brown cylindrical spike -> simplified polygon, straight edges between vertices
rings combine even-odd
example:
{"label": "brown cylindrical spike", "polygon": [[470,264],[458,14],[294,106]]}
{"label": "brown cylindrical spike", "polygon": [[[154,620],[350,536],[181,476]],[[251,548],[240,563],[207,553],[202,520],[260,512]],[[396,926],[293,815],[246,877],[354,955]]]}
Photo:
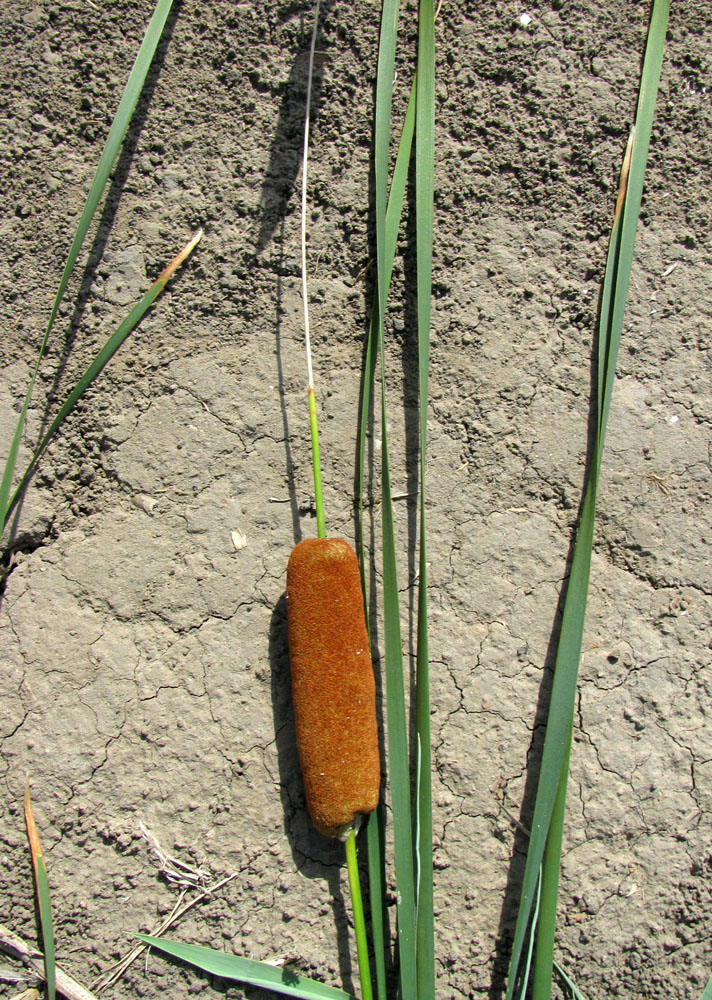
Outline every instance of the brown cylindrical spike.
{"label": "brown cylindrical spike", "polygon": [[353,549],[342,539],[304,539],[291,553],[287,573],[287,607],[292,689],[297,741],[308,806],[315,827],[326,836],[340,836],[353,822],[357,815],[373,811],[379,802],[380,766],[375,708],[375,683],[366,627],[358,563]]}

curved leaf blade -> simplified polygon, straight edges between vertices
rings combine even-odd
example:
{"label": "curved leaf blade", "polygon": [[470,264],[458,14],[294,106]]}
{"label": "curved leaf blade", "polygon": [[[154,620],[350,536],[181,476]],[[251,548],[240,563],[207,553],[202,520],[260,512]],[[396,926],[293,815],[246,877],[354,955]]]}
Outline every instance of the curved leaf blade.
{"label": "curved leaf blade", "polygon": [[508,976],[506,1000],[511,1000],[518,985],[520,997],[526,992],[526,977],[520,977],[520,964],[540,871],[543,871],[533,994],[534,1000],[547,1000],[551,992],[554,930],[569,757],[593,544],[598,481],[623,323],[650,138],[663,55],[670,0],[654,0],[645,48],[633,137],[626,152],[621,178],[621,189],[614,217],[599,310],[596,437],[581,514],[561,624],[540,774]]}
{"label": "curved leaf blade", "polygon": [[238,981],[305,1000],[355,1000],[354,996],[342,990],[297,974],[287,969],[225,953],[206,947],[138,934],[138,938],[146,944],[220,978]]}
{"label": "curved leaf blade", "polygon": [[100,350],[61,407],[39,444],[38,444],[7,508],[8,513],[12,510],[28,480],[52,438],[84,393],[98,376],[164,289],[170,279],[196,246],[202,236],[202,230],[199,230],[164,270]]}
{"label": "curved leaf blade", "polygon": [[109,177],[111,169],[129,125],[172,5],[173,0],[159,0],[149,24],[106,141],[63,271],[37,357],[16,426],[0,483],[0,538],[3,532],[9,510],[8,503],[20,444],[24,430],[26,418],[40,365],[60,305],[90,224],[95,213]]}

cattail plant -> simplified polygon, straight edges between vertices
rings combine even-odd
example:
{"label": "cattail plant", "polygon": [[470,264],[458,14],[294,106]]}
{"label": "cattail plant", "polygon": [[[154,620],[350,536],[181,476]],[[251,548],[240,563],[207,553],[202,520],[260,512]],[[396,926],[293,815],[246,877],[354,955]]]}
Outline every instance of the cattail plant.
{"label": "cattail plant", "polygon": [[[375,203],[376,268],[372,317],[366,351],[359,433],[359,508],[364,511],[365,449],[371,411],[380,404],[383,654],[387,761],[397,919],[398,985],[389,987],[386,972],[391,945],[387,920],[385,810],[375,704],[375,685],[364,599],[365,551],[363,524],[357,531],[360,560],[345,539],[327,537],[309,325],[306,236],[310,103],[319,4],[317,0],[310,48],[302,170],[301,248],[308,405],[317,534],[294,547],[287,568],[288,632],[295,727],[307,805],[314,826],[322,835],[343,840],[351,891],[362,997],[373,997],[369,953],[373,954],[375,993],[379,1000],[435,1000],[435,987],[426,526],[425,505],[435,129],[435,13],[432,0],[419,2],[417,68],[391,174],[392,114],[399,8],[398,0],[383,1],[377,72],[373,172]],[[552,988],[557,894],[577,683],[590,570],[598,483],[613,386],[670,1],[654,0],[636,118],[622,171],[601,298],[598,334],[592,458],[587,474],[556,658],[544,748],[507,983],[507,1000],[549,1000]],[[417,643],[412,691],[405,690],[386,404],[386,308],[410,166],[414,180],[419,417],[419,491]],[[213,974],[293,996],[321,1000],[349,1000],[346,992],[270,964],[141,934],[141,941]],[[367,939],[355,840],[361,824],[366,827],[372,941]],[[0,518],[8,511],[9,486],[4,479],[0,493]],[[563,984],[575,996],[580,996],[567,973],[559,969]],[[407,694],[413,707],[413,731],[408,727]],[[702,999],[712,1000],[712,979]]]}
{"label": "cattail plant", "polygon": [[367,1000],[373,996],[355,842],[355,836],[363,815],[371,813],[379,803],[380,765],[375,707],[375,685],[356,553],[344,540],[326,537],[317,417],[310,338],[306,246],[309,127],[315,46],[320,6],[317,0],[310,46],[302,170],[301,252],[302,285],[311,444],[318,539],[303,540],[291,553],[287,575],[287,613],[293,700],[298,749],[309,811],[316,828],[327,836],[344,838],[353,908],[362,996]]}

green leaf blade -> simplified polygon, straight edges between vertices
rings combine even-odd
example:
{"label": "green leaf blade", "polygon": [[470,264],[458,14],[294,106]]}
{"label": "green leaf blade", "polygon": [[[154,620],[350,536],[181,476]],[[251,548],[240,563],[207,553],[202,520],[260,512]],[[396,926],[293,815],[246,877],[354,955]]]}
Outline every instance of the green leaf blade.
{"label": "green leaf blade", "polygon": [[169,280],[196,246],[202,235],[202,230],[199,230],[155,281],[99,351],[94,359],[70,393],[37,446],[8,506],[8,512],[12,510],[30,477],[51,440],[83,395],[103,370],[154,302],[164,290]]}
{"label": "green leaf blade", "polygon": [[586,492],[571,569],[559,640],[538,786],[508,977],[507,1000],[513,997],[518,969],[543,859],[563,767],[567,757],[573,718],[589,580],[595,515],[595,484],[590,480]]}
{"label": "green leaf blade", "polygon": [[382,436],[382,534],[383,556],[383,616],[389,771],[392,810],[398,920],[398,936],[402,1000],[417,1000],[414,860],[413,853],[409,761],[403,673],[403,663],[395,548],[386,416],[384,354],[381,342]]}
{"label": "green leaf blade", "polygon": [[607,351],[603,406],[600,416],[599,436],[602,449],[612,396],[615,369],[622,331],[634,251],[635,237],[640,213],[646,168],[664,50],[671,0],[654,0],[643,60],[628,179],[621,221],[620,251],[615,270],[612,305],[609,313],[601,317],[606,336]]}
{"label": "green leaf blade", "polygon": [[[603,284],[598,329],[597,416],[596,437],[575,546],[559,638],[543,755],[508,977],[507,1000],[513,997],[540,869],[543,863],[541,906],[535,964],[533,1000],[548,1000],[551,993],[554,933],[569,757],[593,543],[598,480],[621,336],[634,247],[670,4],[669,0],[654,0],[642,69],[640,91],[628,174],[621,215],[614,218]],[[522,996],[526,989],[526,980],[521,985]]]}
{"label": "green leaf blade", "polygon": [[[376,812],[369,818],[367,832],[369,871],[369,886],[377,993],[380,1000],[386,1000],[386,954],[388,946],[386,940],[385,895],[385,834],[384,805],[382,801]],[[389,290],[399,231],[415,126],[415,81],[411,92],[402,130],[387,204],[384,235],[385,244],[386,296]],[[358,533],[364,604],[368,608],[365,580],[365,536],[363,520],[365,477],[365,451],[380,343],[379,335],[378,291],[374,302],[368,336],[361,396],[361,415],[359,427],[359,455],[358,478],[359,514]]]}
{"label": "green leaf blade", "polygon": [[40,366],[60,305],[90,224],[99,204],[113,165],[132,117],[172,5],[173,0],[159,0],[147,29],[107,138],[62,274],[20,413],[0,482],[0,539],[3,533],[10,507],[9,500],[19,447],[25,427],[26,418]]}
{"label": "green leaf blade", "polygon": [[28,782],[25,789],[24,808],[29,847],[32,860],[43,949],[43,953],[48,1000],[56,1000],[56,973],[54,929],[47,871],[42,848],[34,816]]}
{"label": "green leaf blade", "polygon": [[188,944],[138,933],[137,938],[146,944],[215,976],[248,984],[306,1000],[354,1000],[353,994],[298,974],[284,968],[224,953],[207,947]]}
{"label": "green leaf blade", "polygon": [[417,992],[414,864],[408,747],[403,672],[403,664],[390,477],[386,407],[384,332],[385,307],[392,266],[392,259],[386,235],[388,211],[388,169],[391,129],[391,115],[399,5],[397,0],[383,0],[376,87],[374,166],[376,211],[375,215],[377,254],[376,328],[373,349],[381,364],[382,512],[384,648],[387,732],[398,913],[398,938],[401,992],[402,1000],[416,1000]]}
{"label": "green leaf blade", "polygon": [[56,1000],[56,972],[54,932],[47,871],[45,865],[43,855],[36,859],[35,873],[36,877],[38,901],[42,934],[48,1000]]}
{"label": "green leaf blade", "polygon": [[[561,980],[565,988],[569,990],[572,1000],[586,1000],[585,996],[571,979],[563,968],[558,963],[554,962],[553,965],[554,970]],[[703,996],[702,1000],[707,1000],[707,998]],[[712,1000],[712,993],[710,999]]]}

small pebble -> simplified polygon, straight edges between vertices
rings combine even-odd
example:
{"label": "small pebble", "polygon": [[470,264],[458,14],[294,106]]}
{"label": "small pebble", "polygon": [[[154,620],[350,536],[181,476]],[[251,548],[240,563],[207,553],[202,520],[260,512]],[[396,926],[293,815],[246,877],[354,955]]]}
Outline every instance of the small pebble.
{"label": "small pebble", "polygon": [[153,498],[145,494],[137,494],[132,497],[132,502],[135,507],[142,510],[150,516],[153,516],[153,511],[157,501]]}

